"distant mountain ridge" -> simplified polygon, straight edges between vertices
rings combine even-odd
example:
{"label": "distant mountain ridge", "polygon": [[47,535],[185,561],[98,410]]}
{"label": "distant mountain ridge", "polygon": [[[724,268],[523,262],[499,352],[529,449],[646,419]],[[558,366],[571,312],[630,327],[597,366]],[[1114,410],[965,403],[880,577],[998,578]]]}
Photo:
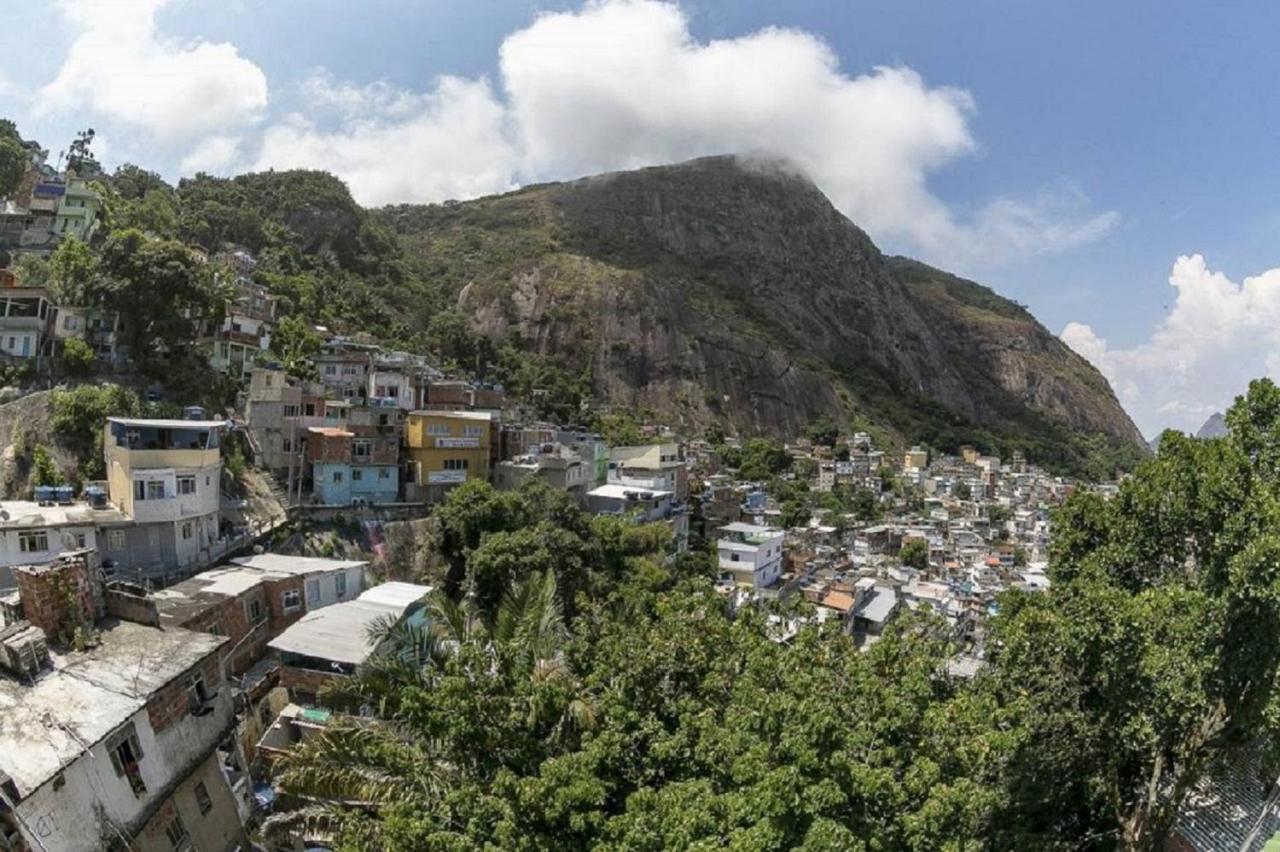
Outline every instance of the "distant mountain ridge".
{"label": "distant mountain ridge", "polygon": [[1213,413],[1205,422],[1196,433],[1194,437],[1205,439],[1227,437],[1228,431],[1225,416],[1221,413]]}
{"label": "distant mountain ridge", "polygon": [[808,181],[783,165],[727,156],[543,185],[469,202],[383,208],[374,217],[395,231],[417,276],[457,275],[457,303],[484,333],[588,368],[596,397],[618,406],[644,408],[691,430],[722,421],[741,433],[793,437],[819,416],[838,415],[911,441],[925,441],[944,449],[975,441],[995,451],[1023,450],[1034,458],[1070,471],[1107,475],[1116,463],[1131,464],[1146,453],[1145,443],[1101,374],[1017,305],[986,288],[907,258],[886,257]]}

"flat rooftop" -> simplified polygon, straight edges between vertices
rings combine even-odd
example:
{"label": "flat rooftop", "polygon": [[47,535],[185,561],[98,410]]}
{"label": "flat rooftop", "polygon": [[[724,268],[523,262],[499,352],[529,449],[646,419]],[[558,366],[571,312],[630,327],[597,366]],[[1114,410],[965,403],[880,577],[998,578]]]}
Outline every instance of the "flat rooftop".
{"label": "flat rooftop", "polygon": [[674,492],[657,489],[613,483],[609,483],[598,487],[588,492],[588,496],[593,496],[614,499],[627,499],[629,495],[649,494],[648,500],[671,496]]}
{"label": "flat rooftop", "polygon": [[233,564],[273,573],[297,575],[363,568],[369,564],[365,561],[356,561],[267,553],[244,557],[240,557],[232,560]]}
{"label": "flat rooftop", "polygon": [[155,602],[162,625],[179,625],[230,597],[236,597],[262,584],[268,575],[263,571],[237,566],[227,566],[206,571],[169,587],[151,592],[148,597]]}
{"label": "flat rooftop", "polygon": [[0,529],[35,529],[58,526],[83,525],[127,520],[117,508],[95,509],[83,502],[67,504],[42,505],[32,501],[7,501],[0,501]]}
{"label": "flat rooftop", "polygon": [[195,430],[221,428],[227,425],[227,420],[194,420],[172,419],[148,419],[108,417],[108,422],[140,428],[179,429]]}
{"label": "flat rooftop", "polygon": [[490,411],[445,411],[423,410],[415,410],[409,413],[412,416],[435,417],[477,420],[490,421],[494,419],[494,414]]}
{"label": "flat rooftop", "polygon": [[336,604],[308,613],[268,643],[268,647],[286,653],[293,653],[313,658],[354,665],[361,664],[373,654],[376,644],[367,637],[367,629],[379,620],[389,616],[396,619],[402,617],[410,604],[430,592],[430,587],[418,586],[419,591],[408,603],[402,601],[409,593],[389,591],[380,598],[367,599],[363,596],[355,600]]}
{"label": "flat rooftop", "polygon": [[725,525],[719,529],[723,532],[738,533],[748,535],[773,536],[782,534],[781,530],[772,527],[741,522],[736,522]]}
{"label": "flat rooftop", "polygon": [[21,797],[29,794],[99,742],[144,708],[148,697],[218,649],[228,639],[180,629],[161,629],[132,623],[110,620],[99,623],[100,645],[86,651],[63,654],[51,653],[52,668],[45,668],[32,684],[0,676],[0,770],[12,778]]}

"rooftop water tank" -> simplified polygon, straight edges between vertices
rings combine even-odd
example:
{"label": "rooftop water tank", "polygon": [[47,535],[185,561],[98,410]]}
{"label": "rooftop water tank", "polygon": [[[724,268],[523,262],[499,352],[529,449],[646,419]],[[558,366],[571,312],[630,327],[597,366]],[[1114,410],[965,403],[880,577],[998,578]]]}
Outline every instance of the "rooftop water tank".
{"label": "rooftop water tank", "polygon": [[62,485],[55,488],[56,498],[59,503],[68,504],[74,501],[75,489],[69,485]]}
{"label": "rooftop water tank", "polygon": [[106,509],[108,502],[106,491],[102,488],[98,486],[91,486],[85,489],[84,494],[86,500],[91,507],[95,509]]}
{"label": "rooftop water tank", "polygon": [[34,488],[36,502],[42,504],[51,503],[55,501],[57,494],[54,486],[43,485],[39,485]]}

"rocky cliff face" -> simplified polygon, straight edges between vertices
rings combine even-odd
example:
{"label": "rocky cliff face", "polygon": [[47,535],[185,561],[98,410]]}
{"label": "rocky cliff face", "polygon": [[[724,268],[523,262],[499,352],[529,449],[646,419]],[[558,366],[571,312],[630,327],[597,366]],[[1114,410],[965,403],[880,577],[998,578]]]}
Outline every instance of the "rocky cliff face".
{"label": "rocky cliff face", "polygon": [[411,256],[477,250],[490,259],[475,270],[458,298],[481,330],[590,366],[598,395],[616,404],[648,408],[690,428],[720,421],[742,432],[794,436],[820,415],[833,415],[884,428],[906,440],[927,440],[939,446],[976,439],[996,449],[1020,447],[1040,457],[1072,454],[1058,448],[1083,436],[1116,447],[1141,448],[1141,438],[1100,374],[1037,323],[1026,311],[980,286],[902,258],[887,258],[808,181],[778,163],[716,156],[679,165],[605,175],[437,209],[415,230],[399,229]]}

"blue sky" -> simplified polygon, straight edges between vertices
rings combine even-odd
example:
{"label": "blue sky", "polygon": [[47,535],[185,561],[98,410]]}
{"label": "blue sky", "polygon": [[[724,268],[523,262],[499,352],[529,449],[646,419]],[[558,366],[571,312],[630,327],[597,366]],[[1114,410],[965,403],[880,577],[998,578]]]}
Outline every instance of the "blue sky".
{"label": "blue sky", "polygon": [[911,254],[977,278],[1022,303],[1106,373],[1144,433],[1169,425],[1193,429],[1257,375],[1280,372],[1280,171],[1274,166],[1280,127],[1271,35],[1278,31],[1280,5],[1266,3],[827,2],[596,2],[338,2],[334,0],[68,0],[54,7],[5,3],[0,111],[57,152],[79,126],[97,127],[105,162],[138,161],[174,178],[196,168],[227,173],[268,166],[315,165],[340,173],[365,203],[466,197],[533,181],[730,149],[774,151],[795,159],[885,250]]}

